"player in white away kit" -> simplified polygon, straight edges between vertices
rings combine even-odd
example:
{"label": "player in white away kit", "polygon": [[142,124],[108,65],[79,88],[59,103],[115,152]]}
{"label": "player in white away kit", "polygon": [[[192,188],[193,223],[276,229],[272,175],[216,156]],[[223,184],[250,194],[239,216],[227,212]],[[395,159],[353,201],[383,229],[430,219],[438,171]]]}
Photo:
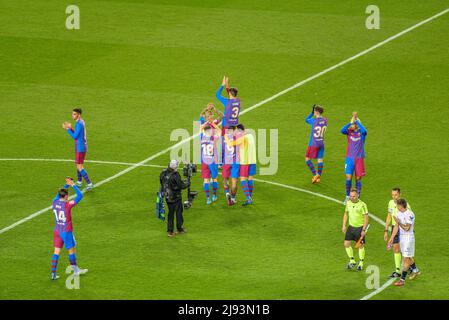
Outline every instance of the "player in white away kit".
{"label": "player in white away kit", "polygon": [[396,223],[388,243],[388,248],[391,248],[395,237],[398,233],[399,229],[399,243],[403,259],[403,266],[401,279],[395,283],[395,286],[404,286],[409,269],[411,270],[410,279],[416,278],[420,273],[419,269],[416,266],[414,261],[415,249],[415,238],[414,234],[415,216],[413,212],[407,208],[407,203],[405,199],[398,199],[396,203],[398,211],[396,218],[395,216]]}

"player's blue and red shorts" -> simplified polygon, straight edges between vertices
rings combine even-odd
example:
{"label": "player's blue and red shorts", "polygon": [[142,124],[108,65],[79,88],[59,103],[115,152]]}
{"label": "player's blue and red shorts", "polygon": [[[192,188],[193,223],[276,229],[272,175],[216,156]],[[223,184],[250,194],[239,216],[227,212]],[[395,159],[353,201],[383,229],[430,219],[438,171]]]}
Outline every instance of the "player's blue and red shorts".
{"label": "player's blue and red shorts", "polygon": [[314,159],[322,159],[324,156],[324,146],[308,146],[307,148],[305,157],[307,158]]}
{"label": "player's blue and red shorts", "polygon": [[75,163],[78,164],[84,164],[86,153],[87,152],[79,152],[75,151]]}
{"label": "player's blue and red shorts", "polygon": [[222,177],[227,179],[231,177],[236,179],[240,177],[239,176],[240,165],[235,163],[233,164],[224,164],[222,167]]}
{"label": "player's blue and red shorts", "polygon": [[201,175],[203,179],[211,179],[209,178],[216,179],[218,176],[218,165],[215,163],[208,164],[206,163],[202,163],[201,166]]}
{"label": "player's blue and red shorts", "polygon": [[76,242],[72,231],[66,232],[61,232],[55,229],[54,234],[54,247],[57,248],[62,248],[63,244],[67,250],[71,249],[76,246]]}
{"label": "player's blue and red shorts", "polygon": [[357,177],[362,177],[366,175],[366,173],[364,163],[364,158],[358,158],[346,157],[345,164],[345,174],[349,174],[352,175],[355,173],[356,178]]}
{"label": "player's blue and red shorts", "polygon": [[256,173],[256,164],[252,164],[244,165],[241,164],[240,167],[240,172],[239,170],[240,177],[242,177],[246,178],[250,176],[254,176]]}

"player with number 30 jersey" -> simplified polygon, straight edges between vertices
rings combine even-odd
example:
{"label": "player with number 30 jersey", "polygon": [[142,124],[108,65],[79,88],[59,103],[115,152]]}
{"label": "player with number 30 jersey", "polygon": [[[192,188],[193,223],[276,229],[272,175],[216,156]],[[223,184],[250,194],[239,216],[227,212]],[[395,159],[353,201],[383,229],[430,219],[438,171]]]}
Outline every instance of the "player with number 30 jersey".
{"label": "player with number 30 jersey", "polygon": [[[306,153],[305,158],[306,163],[310,170],[313,176],[312,179],[312,183],[319,183],[322,174],[324,163],[323,164],[324,150],[324,137],[327,127],[328,122],[326,118],[322,117],[322,113],[324,112],[324,108],[318,105],[314,105],[312,111],[306,119],[307,124],[311,125],[311,132],[309,142]],[[316,170],[313,163],[311,159],[317,159],[318,170]]]}

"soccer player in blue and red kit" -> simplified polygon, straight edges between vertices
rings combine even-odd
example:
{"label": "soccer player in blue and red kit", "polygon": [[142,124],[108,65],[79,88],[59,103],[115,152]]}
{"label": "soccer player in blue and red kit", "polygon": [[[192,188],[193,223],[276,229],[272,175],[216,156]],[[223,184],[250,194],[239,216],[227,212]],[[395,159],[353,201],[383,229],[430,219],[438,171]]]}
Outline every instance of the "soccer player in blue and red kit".
{"label": "soccer player in blue and red kit", "polygon": [[[324,108],[318,105],[314,105],[312,111],[306,119],[307,124],[311,125],[311,131],[309,143],[306,153],[305,158],[306,163],[313,175],[312,179],[312,183],[319,183],[322,174],[324,163],[323,164],[324,150],[324,137],[327,127],[328,122],[327,119],[322,117],[322,113],[324,112]],[[316,170],[311,159],[317,159],[318,172]]]}
{"label": "soccer player in blue and red kit", "polygon": [[[53,200],[52,206],[55,217],[54,242],[54,253],[52,257],[51,279],[55,280],[59,278],[56,272],[61,249],[64,245],[69,254],[69,260],[75,275],[85,274],[88,270],[79,268],[76,261],[76,249],[75,247],[76,243],[73,234],[72,216],[71,212],[72,208],[78,204],[82,200],[83,196],[82,192],[80,191],[71,178],[67,177],[66,180],[66,185],[58,191],[57,195]],[[68,189],[69,185],[73,188],[76,194],[74,199],[69,201],[68,197]]]}
{"label": "soccer player in blue and red kit", "polygon": [[[217,200],[218,178],[217,151],[217,140],[219,139],[220,135],[218,130],[214,130],[215,134],[213,132],[211,125],[207,122],[203,128],[202,126],[202,131],[200,135],[201,157],[201,174],[204,181],[203,185],[206,196],[206,203],[209,204]],[[210,195],[210,183],[212,179],[212,186],[213,190],[212,201]]]}
{"label": "soccer player in blue and red kit", "polygon": [[76,185],[81,188],[82,184],[82,179],[84,178],[87,184],[86,189],[90,190],[94,187],[86,171],[83,166],[85,159],[87,151],[87,143],[86,128],[84,120],[81,117],[82,111],[79,107],[72,110],[72,119],[76,121],[75,129],[73,131],[71,124],[68,122],[64,122],[62,126],[75,141],[75,162],[77,170],[77,181]]}
{"label": "soccer player in blue and red kit", "polygon": [[[222,124],[221,141],[221,164],[224,159],[224,153],[225,143],[223,138],[225,134],[227,129],[231,126],[235,126],[239,123],[238,121],[240,112],[240,108],[241,104],[239,98],[237,98],[238,92],[237,88],[233,87],[229,87],[229,78],[224,75],[222,83],[218,90],[216,94],[216,98],[223,104],[224,108]],[[228,95],[228,98],[221,95],[224,86]]]}
{"label": "soccer player in blue and red kit", "polygon": [[347,135],[348,146],[347,147],[345,164],[346,184],[346,198],[345,203],[348,201],[352,184],[352,178],[355,173],[356,180],[356,189],[359,196],[360,196],[362,185],[362,177],[366,175],[364,162],[365,154],[364,147],[367,131],[359,119],[357,112],[354,112],[351,121],[341,129],[341,133]]}
{"label": "soccer player in blue and red kit", "polygon": [[[225,133],[225,137],[226,137],[223,151],[224,155],[224,160],[222,168],[222,172],[223,184],[225,194],[229,207],[236,202],[231,199],[235,199],[237,191],[237,184],[239,176],[240,169],[240,165],[237,160],[238,152],[238,146],[233,145],[234,138],[236,126],[229,126]],[[231,193],[229,187],[229,180],[231,177]],[[230,143],[226,142],[229,141]]]}

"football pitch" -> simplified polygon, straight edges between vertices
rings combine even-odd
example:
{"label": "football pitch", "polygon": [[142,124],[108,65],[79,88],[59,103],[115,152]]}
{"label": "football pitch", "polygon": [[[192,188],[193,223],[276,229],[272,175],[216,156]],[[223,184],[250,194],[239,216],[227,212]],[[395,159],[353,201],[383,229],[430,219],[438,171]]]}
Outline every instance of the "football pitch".
{"label": "football pitch", "polygon": [[[448,299],[448,201],[449,53],[449,11],[448,1],[375,1],[380,10],[380,29],[368,30],[365,25],[367,1],[286,1],[254,0],[243,1],[157,0],[76,0],[80,13],[80,30],[66,30],[66,8],[72,1],[50,0],[0,0],[0,71],[0,273],[0,299],[386,299]],[[200,192],[191,209],[184,211],[186,234],[168,239],[165,223],[155,218],[155,194],[159,189],[159,173],[170,161],[171,132],[181,127],[193,134],[192,125],[208,101],[221,108],[215,95],[224,74],[229,76],[242,101],[241,123],[252,129],[278,130],[278,169],[274,175],[256,175],[252,206],[242,207],[243,194],[239,186],[237,206],[227,207],[220,178],[217,202],[206,206],[200,174],[194,175],[192,189]],[[80,279],[80,290],[67,290],[64,271],[69,262],[65,251],[61,254],[58,281],[50,281],[54,215],[48,208],[67,175],[75,176],[73,142],[60,125],[70,119],[71,109],[81,106],[87,129],[89,149],[85,166],[96,186],[73,211],[78,263],[90,271]],[[380,289],[367,287],[367,272],[348,271],[341,229],[345,191],[344,163],[347,141],[340,128],[350,121],[352,112],[357,110],[367,130],[365,169],[361,197],[371,213],[364,268],[371,266],[380,272]],[[399,186],[416,214],[416,262],[423,274],[399,289],[387,278],[394,269],[393,255],[382,238],[391,188]],[[303,160],[311,129],[304,121],[314,103],[323,105],[328,122],[324,171],[320,184],[312,185],[310,172]]]}

